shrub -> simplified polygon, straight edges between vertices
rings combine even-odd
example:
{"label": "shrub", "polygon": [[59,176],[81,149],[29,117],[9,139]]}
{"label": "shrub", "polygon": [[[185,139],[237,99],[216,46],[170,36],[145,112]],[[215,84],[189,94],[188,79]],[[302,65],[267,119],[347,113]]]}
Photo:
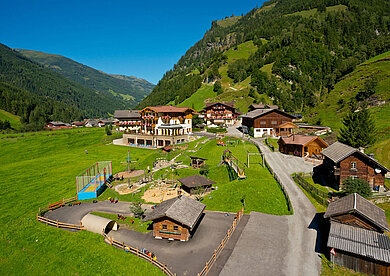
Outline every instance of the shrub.
{"label": "shrub", "polygon": [[343,181],[345,194],[348,195],[353,193],[357,193],[366,198],[370,197],[372,194],[372,192],[368,182],[360,178],[356,178],[348,177],[347,179]]}

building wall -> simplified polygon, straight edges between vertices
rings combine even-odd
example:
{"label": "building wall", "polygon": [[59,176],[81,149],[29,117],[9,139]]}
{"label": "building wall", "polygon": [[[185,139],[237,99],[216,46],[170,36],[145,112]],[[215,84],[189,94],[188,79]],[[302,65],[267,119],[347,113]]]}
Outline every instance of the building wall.
{"label": "building wall", "polygon": [[[385,180],[384,175],[385,173],[382,169],[380,174],[375,172],[375,167],[371,167],[375,164],[371,164],[368,159],[364,157],[357,153],[355,153],[341,161],[339,164],[340,173],[339,184],[341,188],[344,180],[351,176],[355,176],[363,179],[368,182],[371,188],[375,186],[383,186]],[[356,163],[356,169],[351,168],[351,164],[352,162]]]}
{"label": "building wall", "polygon": [[345,224],[370,230],[380,232],[378,233],[383,233],[383,230],[376,226],[374,224],[363,217],[355,213],[351,213],[349,214],[340,214],[342,215],[332,217],[331,220],[339,222],[343,224]]}
{"label": "building wall", "polygon": [[274,128],[284,123],[288,122],[292,122],[292,119],[286,116],[273,111],[263,116],[254,119],[253,122],[253,127],[256,128]]}
{"label": "building wall", "polygon": [[[173,239],[184,241],[188,241],[188,240],[190,236],[188,227],[182,225],[168,218],[162,218],[153,222],[153,236],[158,238],[162,238]],[[178,229],[176,230],[173,228],[177,227]],[[166,225],[166,229],[164,228]]]}
{"label": "building wall", "polygon": [[335,249],[336,253],[336,256],[334,256],[334,262],[339,265],[352,269],[356,271],[365,273],[369,275],[390,276],[390,264],[384,263],[370,259],[347,252],[342,251]]}

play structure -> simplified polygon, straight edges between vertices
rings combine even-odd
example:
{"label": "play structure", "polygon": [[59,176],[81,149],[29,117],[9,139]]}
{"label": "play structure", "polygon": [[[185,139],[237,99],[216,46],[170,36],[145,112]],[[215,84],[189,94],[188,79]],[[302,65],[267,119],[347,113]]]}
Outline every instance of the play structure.
{"label": "play structure", "polygon": [[241,162],[234,156],[230,150],[226,149],[223,153],[221,162],[219,165],[223,164],[224,163],[227,165],[231,173],[231,180],[233,177],[233,171],[239,180],[246,179],[245,170],[245,165]]}
{"label": "play structure", "polygon": [[80,174],[76,177],[77,185],[77,194],[78,200],[90,199],[95,198],[101,194],[104,191],[106,184],[110,184],[112,179],[112,161],[99,161],[94,164],[90,167],[85,170]]}

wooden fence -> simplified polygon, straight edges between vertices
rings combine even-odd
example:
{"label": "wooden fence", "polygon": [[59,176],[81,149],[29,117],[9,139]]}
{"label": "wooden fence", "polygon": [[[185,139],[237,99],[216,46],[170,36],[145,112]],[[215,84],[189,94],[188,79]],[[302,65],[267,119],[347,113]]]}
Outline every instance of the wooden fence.
{"label": "wooden fence", "polygon": [[125,244],[124,242],[120,242],[115,240],[111,237],[109,237],[105,234],[103,232],[103,235],[105,239],[109,244],[121,249],[127,252],[129,252],[149,262],[160,269],[162,271],[167,275],[171,276],[175,276],[176,274],[170,271],[167,267],[165,263],[160,263],[157,259],[152,257],[152,256],[147,254],[143,252],[137,248],[134,248]]}
{"label": "wooden fence", "polygon": [[59,222],[58,220],[56,221],[40,216],[37,213],[37,220],[46,224],[49,225],[59,228],[63,228],[79,230],[85,230],[85,229],[80,222],[80,225],[75,225],[75,224]]}
{"label": "wooden fence", "polygon": [[197,276],[202,276],[207,275],[207,274],[210,270],[225,246],[234,232],[243,215],[244,209],[243,207],[238,213],[237,213],[232,225],[228,230],[227,233],[209,260],[210,261],[207,261],[205,266],[200,273],[197,274]]}
{"label": "wooden fence", "polygon": [[80,224],[78,225],[69,223],[65,223],[49,219],[43,216],[46,212],[60,208],[64,206],[69,203],[77,200],[77,196],[74,197],[66,199],[64,199],[61,201],[54,203],[42,208],[39,208],[39,210],[37,214],[37,220],[48,225],[50,225],[59,228],[63,228],[79,230],[84,230],[85,228]]}
{"label": "wooden fence", "polygon": [[295,172],[294,176],[294,180],[308,192],[320,203],[325,206],[328,206],[329,202],[328,199],[331,198],[330,194],[322,191],[312,185]]}
{"label": "wooden fence", "polygon": [[50,204],[50,202],[48,206],[47,206],[39,209],[38,215],[41,216],[48,211],[49,211],[62,207],[67,204],[69,203],[77,200],[77,196],[74,197],[66,199],[64,199],[61,201],[54,203]]}

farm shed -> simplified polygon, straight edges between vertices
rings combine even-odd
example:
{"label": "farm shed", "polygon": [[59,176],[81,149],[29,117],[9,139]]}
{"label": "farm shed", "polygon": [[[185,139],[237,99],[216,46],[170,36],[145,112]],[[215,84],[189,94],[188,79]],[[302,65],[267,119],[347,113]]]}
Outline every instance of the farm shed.
{"label": "farm shed", "polygon": [[199,223],[206,205],[202,203],[185,196],[180,196],[162,202],[150,213],[146,215],[143,221],[153,221],[153,236],[158,239],[166,238],[172,240],[188,241],[191,235],[193,235],[195,226]]}
{"label": "farm shed", "polygon": [[379,232],[389,231],[389,229],[386,218],[385,211],[369,201],[358,194],[354,193],[339,199],[330,203],[324,216],[324,217],[336,222],[367,229],[368,230],[373,230]]}
{"label": "farm shed", "polygon": [[199,175],[193,175],[191,176],[179,179],[178,180],[182,185],[182,189],[191,195],[196,193],[196,191],[195,190],[200,188],[204,189],[204,192],[211,190],[211,186],[217,182],[215,182],[203,176]]}
{"label": "farm shed", "polygon": [[198,169],[205,164],[205,162],[207,159],[199,157],[191,156],[188,157],[191,159],[190,164],[193,169]]}
{"label": "farm shed", "polygon": [[105,233],[106,234],[112,230],[116,231],[118,228],[118,226],[116,222],[112,220],[98,216],[91,214],[87,214],[82,218],[81,222],[85,229],[91,232],[99,234]]}
{"label": "farm shed", "polygon": [[278,141],[279,147],[279,151],[286,154],[299,156],[304,157],[308,156],[310,157],[318,155],[320,156],[320,154],[323,149],[328,147],[327,143],[319,137],[315,136],[297,135],[294,134],[287,137],[281,137]]}
{"label": "farm shed", "polygon": [[334,262],[339,265],[361,272],[371,275],[390,276],[390,241],[387,235],[373,231],[368,230],[361,228],[343,224],[336,222],[331,222],[330,231],[327,244],[328,248],[334,248],[336,254],[334,257]]}

